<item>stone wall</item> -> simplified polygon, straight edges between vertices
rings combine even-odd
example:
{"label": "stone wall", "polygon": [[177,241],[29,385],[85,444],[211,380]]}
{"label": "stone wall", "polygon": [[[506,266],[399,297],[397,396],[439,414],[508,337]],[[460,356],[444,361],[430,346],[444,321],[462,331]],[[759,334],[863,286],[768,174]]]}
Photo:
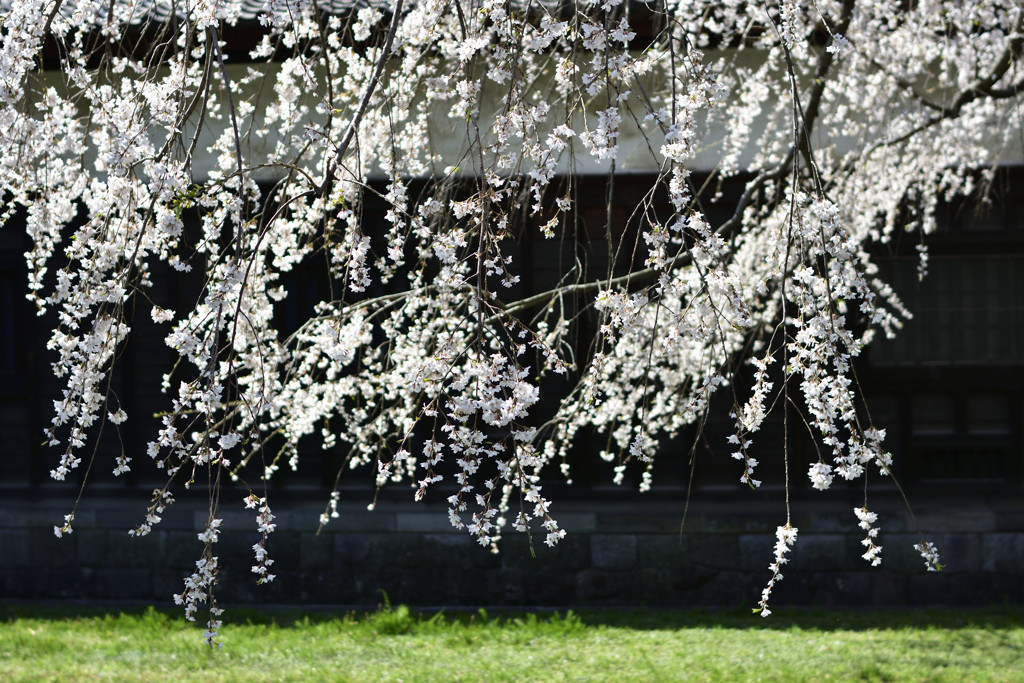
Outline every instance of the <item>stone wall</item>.
{"label": "stone wall", "polygon": [[[371,513],[362,505],[340,505],[341,516],[317,534],[321,500],[276,502],[277,529],[268,543],[278,579],[270,585],[257,586],[251,569],[256,512],[242,511],[225,500],[224,530],[217,548],[223,568],[218,597],[224,605],[266,603],[373,606],[384,589],[393,602],[421,606],[456,605],[581,607],[590,606],[683,607],[693,605],[754,606],[769,575],[775,527],[785,519],[780,503],[742,501],[742,490],[729,502],[692,501],[682,534],[683,502],[645,499],[556,502],[553,509],[569,536],[553,550],[536,537],[533,557],[526,537],[510,532],[496,556],[476,544],[467,534],[450,529],[443,506],[384,501]],[[851,511],[855,504],[824,497],[793,502],[793,524],[799,528],[799,540],[773,597],[773,605],[875,605],[999,604],[1024,602],[1024,501],[1015,495],[946,502],[915,497],[916,522],[940,550],[945,570],[929,574],[912,546],[919,539],[898,499],[872,503],[880,516],[883,565],[874,569],[860,558],[862,534]],[[86,497],[76,517],[74,534],[58,540],[51,530],[70,509],[69,501],[53,499],[18,500],[6,495],[0,502],[0,598],[27,600],[127,600],[168,604],[202,550],[196,535],[206,516],[202,501],[176,503],[151,535],[136,540],[126,531],[143,517],[144,505],[137,499]]]}

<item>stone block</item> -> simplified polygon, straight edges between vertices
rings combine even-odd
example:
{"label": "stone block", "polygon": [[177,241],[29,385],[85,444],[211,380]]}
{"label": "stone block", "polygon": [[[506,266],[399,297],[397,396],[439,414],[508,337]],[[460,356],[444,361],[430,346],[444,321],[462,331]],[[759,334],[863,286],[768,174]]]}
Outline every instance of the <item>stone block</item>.
{"label": "stone block", "polygon": [[694,594],[694,602],[703,605],[753,607],[760,598],[761,591],[768,578],[769,574],[766,569],[763,574],[754,575],[746,572],[728,571],[717,572],[712,578],[701,586],[699,591]]}
{"label": "stone block", "polygon": [[624,588],[628,575],[621,572],[614,572],[595,569],[590,569],[578,573],[576,579],[576,592],[577,600],[592,604],[618,604],[624,602],[623,597]]}
{"label": "stone block", "polygon": [[[925,570],[924,562],[919,553],[914,547],[920,540],[920,536],[913,534],[886,533],[882,532],[877,539],[882,548],[882,565],[886,570],[909,574],[917,574]],[[862,547],[857,540],[857,547]],[[943,549],[939,548],[940,555]]]}
{"label": "stone block", "polygon": [[422,534],[407,533],[368,534],[365,537],[368,550],[366,561],[370,566],[371,571],[375,568],[380,570],[399,569],[415,569],[422,566],[422,549],[423,539]]}
{"label": "stone block", "polygon": [[193,569],[196,561],[201,555],[204,546],[197,538],[197,533],[193,531],[167,531],[164,546],[164,566],[177,570]]}
{"label": "stone block", "polygon": [[128,600],[148,599],[153,597],[151,573],[149,569],[135,568],[104,568],[96,570],[95,576],[96,592],[96,597],[101,599]]}
{"label": "stone block", "polygon": [[[226,530],[212,548],[214,554],[220,557],[223,562],[239,563],[247,569],[255,562],[253,547],[262,537],[257,531]],[[274,534],[270,534],[269,543],[274,541]],[[197,545],[201,550],[202,546],[197,540]],[[288,537],[282,534],[282,540]]]}
{"label": "stone block", "polygon": [[47,568],[41,569],[35,568],[20,575],[19,580],[21,597],[41,600],[64,599],[82,599],[95,597],[95,574],[92,568]]}
{"label": "stone block", "polygon": [[344,566],[357,564],[366,560],[369,555],[369,549],[364,534],[344,534],[340,533],[334,535],[333,542],[334,562],[336,566]]}
{"label": "stone block", "polygon": [[500,562],[497,556],[490,552],[488,548],[483,547],[467,534],[433,534],[427,533],[422,535],[421,558],[423,566],[433,568],[453,568],[457,569],[473,567],[497,567]]}
{"label": "stone block", "polygon": [[967,572],[948,577],[948,597],[945,601],[954,604],[985,605],[1001,605],[1021,602],[1024,597],[1022,590],[1024,583],[1021,576],[975,572]]}
{"label": "stone block", "polygon": [[[339,533],[348,532],[374,533],[395,532],[399,530],[395,511],[381,507],[372,511],[368,511],[365,506],[358,508],[351,506],[339,507],[339,517],[329,519],[328,524],[323,527],[323,531]],[[324,508],[307,515],[293,515],[293,528],[306,531],[316,531],[319,527],[319,516],[326,507],[326,502]],[[447,518],[442,511],[441,516],[446,520]]]}
{"label": "stone block", "polygon": [[[98,527],[97,520],[97,511],[88,507],[88,502],[84,501],[82,506],[76,511],[74,519],[72,523],[75,530]],[[52,531],[52,527],[63,522],[64,516],[70,513],[74,505],[70,500],[66,503],[46,513],[49,516],[43,522],[41,526],[46,529]]]}
{"label": "stone block", "polygon": [[372,604],[365,578],[359,574],[348,569],[334,569],[327,571],[303,572],[298,582],[300,593],[300,601],[306,603],[343,605],[364,604]]}
{"label": "stone block", "polygon": [[636,536],[638,566],[645,568],[674,568],[684,565],[688,560],[688,542],[687,537],[676,534],[645,534]]}
{"label": "stone block", "polygon": [[[906,574],[884,571],[869,571],[871,582],[871,604],[880,607],[908,604],[908,578]],[[883,568],[886,560],[883,560]]]}
{"label": "stone block", "polygon": [[24,511],[18,508],[11,507],[7,505],[0,505],[0,529],[13,528],[24,528],[28,526],[26,522]]}
{"label": "stone block", "polygon": [[[14,528],[38,530],[48,530],[48,533],[52,533],[52,527],[63,522],[63,518],[73,506],[73,501],[69,501],[66,506],[57,507],[53,506],[26,506],[16,507],[8,505],[0,507],[0,528]],[[79,527],[79,521],[76,517],[74,526]],[[85,521],[85,513],[80,513]]]}
{"label": "stone block", "polygon": [[[258,583],[258,577],[247,568],[244,574],[238,575],[235,581],[244,592],[245,602],[254,604],[295,603],[312,602],[308,597],[310,577],[316,573],[302,572],[296,567],[287,573],[279,571],[276,562],[271,571],[278,577],[270,582]],[[223,587],[226,582],[222,581],[219,585]]]}
{"label": "stone block", "polygon": [[[463,605],[474,607],[483,605],[490,606],[501,604],[495,596],[500,595],[505,587],[505,580],[500,570],[490,570],[482,572],[471,570],[467,572],[450,572],[450,579],[454,579],[459,586],[454,592],[459,595]],[[429,605],[434,606],[442,605],[445,603],[436,599]],[[443,599],[444,595],[439,596]]]}
{"label": "stone block", "polygon": [[[402,577],[404,571],[391,570],[371,573],[365,571],[361,566],[360,571],[354,574],[350,587],[355,597],[351,602],[358,605],[377,606],[383,603],[383,591],[387,593],[390,600],[396,591],[402,589]],[[421,597],[417,599],[404,600],[407,604],[414,605],[428,604]],[[394,599],[392,603],[402,603],[401,599]]]}
{"label": "stone block", "polygon": [[[191,530],[195,528],[194,523],[194,515],[190,509],[179,504],[174,504],[160,513],[161,521],[158,526],[159,529],[168,531],[173,530]],[[138,520],[131,522],[136,523],[143,521],[145,517],[145,509],[140,507]],[[114,528],[120,528],[124,523],[123,521],[119,524],[114,526]],[[203,524],[205,527],[205,517]]]}
{"label": "stone block", "polygon": [[571,534],[577,534],[592,533],[598,530],[597,515],[593,512],[566,512],[562,511],[557,513],[557,518],[560,528],[564,529]]}
{"label": "stone block", "polygon": [[[273,591],[276,581],[266,585],[257,585],[255,576],[250,573],[243,572],[237,567],[222,567],[220,571],[216,592],[216,599],[223,606],[233,604],[253,604],[266,596],[269,591]],[[201,608],[200,619],[205,617]]]}
{"label": "stone block", "polygon": [[[221,529],[225,531],[255,530],[257,526],[257,511],[253,509],[226,509],[222,506],[216,516],[222,520]],[[205,508],[193,512],[192,524],[197,533],[205,529],[207,524],[209,513]]]}
{"label": "stone block", "polygon": [[304,571],[329,569],[332,565],[332,553],[334,549],[336,534],[323,533],[318,535],[310,532],[299,532],[299,565]]}
{"label": "stone block", "polygon": [[30,593],[30,583],[32,576],[37,570],[26,568],[5,568],[0,574],[0,600],[21,599],[27,599],[33,597]]}
{"label": "stone block", "polygon": [[48,590],[43,594],[53,598],[66,599],[84,599],[91,598],[95,593],[95,584],[96,578],[94,570],[87,568],[71,567],[73,568],[60,568],[52,570]]}
{"label": "stone block", "polygon": [[988,507],[976,506],[950,506],[923,512],[916,509],[915,516],[919,528],[924,532],[927,538],[931,532],[988,532],[995,531],[997,526],[997,520],[995,512]]}
{"label": "stone block", "polygon": [[[821,572],[842,571],[861,568],[852,566],[847,553],[847,537],[839,534],[799,534],[795,546],[791,551],[790,574],[795,571],[804,572]],[[770,564],[773,555],[769,555],[768,559]]]}
{"label": "stone block", "polygon": [[591,534],[590,539],[590,549],[592,566],[596,569],[615,571],[621,571],[633,569],[636,565],[637,555],[637,536],[630,534]]}
{"label": "stone block", "polygon": [[1024,574],[1024,533],[991,533],[982,535],[980,554],[981,567],[984,571],[1020,575]]}
{"label": "stone block", "polygon": [[1024,533],[1024,507],[1010,506],[1006,506],[996,510],[996,523],[994,531],[999,532],[1009,532]]}
{"label": "stone block", "polygon": [[173,569],[166,568],[151,570],[152,584],[152,596],[154,600],[166,602],[172,599],[173,594],[180,594],[184,589],[184,578],[192,572],[190,571],[178,571]]}
{"label": "stone block", "polygon": [[[826,509],[820,509],[815,505],[795,516],[794,525],[798,527],[801,536],[814,533],[855,535],[864,533],[858,526],[859,521],[854,512],[855,506],[852,502],[839,508],[833,506]],[[869,503],[869,509],[878,515],[877,525],[883,533],[902,532],[906,531],[906,514],[902,509],[890,510],[883,507],[876,507]]]}
{"label": "stone block", "polygon": [[689,564],[685,564],[670,572],[668,580],[672,594],[682,594],[697,591],[716,577],[719,572],[707,566]]}
{"label": "stone block", "polygon": [[30,545],[30,534],[29,530],[13,529],[0,529],[0,569],[5,569],[30,566]]}
{"label": "stone block", "polygon": [[[118,506],[106,505],[102,508],[95,511],[95,528],[125,533],[141,524],[145,519],[149,502],[144,496],[127,499]],[[159,515],[161,520],[158,524],[153,526],[153,530],[189,530],[196,528],[195,523],[196,512],[194,506],[186,503],[176,503],[168,507]],[[205,514],[202,520],[205,527]]]}
{"label": "stone block", "polygon": [[[273,497],[271,497],[271,512],[274,516],[272,522],[275,526],[275,533],[280,532],[290,532],[296,530],[293,521],[295,514],[291,511],[284,509],[283,504],[279,506],[276,504]],[[258,511],[256,508],[245,511],[251,515],[251,521],[248,525],[252,530],[257,531],[258,527],[257,517]]]}
{"label": "stone block", "polygon": [[414,605],[431,604],[434,600],[436,595],[443,594],[448,597],[448,604],[456,605],[461,603],[461,596],[448,594],[451,578],[444,570],[422,568],[399,570],[392,569],[376,572],[366,587],[367,596],[373,603],[383,604],[385,593],[392,605],[402,603]]}
{"label": "stone block", "polygon": [[[120,506],[112,506],[108,503],[94,512],[95,523],[94,528],[101,529],[121,530],[126,534],[131,529],[136,527],[145,520],[146,512],[149,502],[145,497],[139,496],[130,503],[124,503]],[[187,517],[191,523],[192,512],[189,508]],[[167,514],[161,515],[161,525]]]}
{"label": "stone block", "polygon": [[554,547],[548,546],[534,535],[532,551],[529,539],[519,533],[503,538],[498,556],[501,567],[507,570],[520,570],[533,573],[548,572],[577,571],[591,566],[590,535],[584,534],[569,534]]}
{"label": "stone block", "polygon": [[674,572],[670,569],[662,567],[658,568],[642,566],[631,573],[631,577],[624,583],[622,594],[623,604],[640,607],[662,607],[680,592],[676,590],[672,580]]}
{"label": "stone block", "polygon": [[809,515],[800,518],[798,526],[801,537],[806,533],[847,533],[856,528],[857,521],[852,511],[848,514],[830,511],[825,513]]}
{"label": "stone block", "polygon": [[[595,529],[605,534],[654,533],[678,533],[682,519],[682,507],[677,511],[659,511],[653,514],[642,514],[617,512],[597,513],[595,517]],[[570,533],[575,530],[567,525],[561,524]]]}
{"label": "stone block", "polygon": [[[290,572],[298,572],[301,568],[301,544],[300,534],[289,530],[278,530],[269,535],[266,544],[270,557],[276,562],[272,567],[273,573],[285,576]],[[255,561],[255,556],[252,547],[259,539],[258,534],[252,538],[252,542],[246,552],[246,560],[251,566]]]}
{"label": "stone block", "polygon": [[416,512],[396,512],[395,517],[395,530],[399,532],[442,533],[448,532],[453,534],[456,530],[452,526],[447,514],[437,509],[426,509]]}
{"label": "stone block", "polygon": [[495,573],[499,584],[495,586],[496,594],[504,597],[506,605],[530,605],[563,606],[577,604],[577,572],[555,571],[535,572],[515,570],[506,570]]}
{"label": "stone block", "polygon": [[951,589],[951,582],[955,582],[956,579],[949,576],[944,572],[931,572],[924,571],[908,576],[908,602],[915,605],[925,605],[934,606],[950,604],[954,595]]}
{"label": "stone block", "polygon": [[[693,534],[686,537],[690,552],[689,554],[690,560],[694,564],[725,569],[736,569],[739,563],[740,553],[736,534]],[[746,552],[753,558],[759,552],[756,548],[748,548]]]}
{"label": "stone block", "polygon": [[[743,534],[736,537],[739,554],[739,563],[732,566],[741,570],[760,572],[768,570],[769,565],[774,561],[774,546],[777,540],[774,533],[769,534]],[[797,545],[790,552],[790,560],[798,552],[801,540],[798,536]]]}
{"label": "stone block", "polygon": [[498,590],[492,601],[508,606],[521,605],[527,602],[527,583],[530,577],[527,573],[521,571],[504,569],[494,573],[498,575]]}
{"label": "stone block", "polygon": [[[716,534],[760,534],[764,533],[773,534],[778,525],[776,520],[761,515],[730,512],[716,512],[700,515],[694,521],[697,525],[701,533]],[[689,518],[687,524],[687,529],[691,528]]]}
{"label": "stone block", "polygon": [[[785,579],[780,585],[788,583],[804,589],[791,601],[795,604],[809,604],[835,606],[840,605],[860,605],[870,600],[872,593],[871,578],[867,571],[837,572],[820,572],[802,573],[792,570],[785,574]],[[785,592],[781,592],[779,597],[786,597]],[[794,577],[798,581],[791,582]]]}
{"label": "stone block", "polygon": [[[943,567],[943,573],[956,574],[962,572],[975,572],[980,570],[982,565],[982,548],[981,535],[973,533],[952,533],[950,534],[934,534],[926,535],[926,539],[934,543],[940,554],[940,560]],[[1024,573],[1024,564],[1017,564],[1018,572]],[[924,569],[924,560],[920,559],[922,569]],[[1024,555],[1020,558],[1024,563]]]}
{"label": "stone block", "polygon": [[[112,529],[106,532],[106,562],[99,566],[125,568],[158,567],[165,554],[165,546],[169,532],[161,531],[154,531],[145,536],[138,537],[132,536],[126,530]],[[197,539],[195,546],[201,551],[201,546]]]}
{"label": "stone block", "polygon": [[31,566],[36,567],[69,567],[77,564],[77,551],[78,539],[75,533],[65,535],[61,538],[57,538],[51,529],[31,529],[30,546]]}
{"label": "stone block", "polygon": [[77,552],[78,563],[82,566],[98,568],[107,566],[109,561],[107,546],[107,537],[108,531],[103,529],[85,529],[75,532],[78,537]]}

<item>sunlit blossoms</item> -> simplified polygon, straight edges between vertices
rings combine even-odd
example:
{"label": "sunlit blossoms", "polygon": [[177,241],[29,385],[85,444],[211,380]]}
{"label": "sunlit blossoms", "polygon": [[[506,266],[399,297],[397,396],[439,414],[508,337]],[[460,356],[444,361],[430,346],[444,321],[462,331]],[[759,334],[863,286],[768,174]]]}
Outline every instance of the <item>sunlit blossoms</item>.
{"label": "sunlit blossoms", "polygon": [[798,529],[787,523],[785,526],[778,526],[776,533],[777,540],[774,549],[774,561],[768,566],[772,573],[767,585],[763,590],[759,606],[754,611],[765,617],[771,614],[768,604],[771,593],[775,585],[783,579],[782,566],[788,562],[787,555],[796,541]]}
{"label": "sunlit blossoms", "polygon": [[861,543],[867,548],[862,557],[874,566],[880,565],[882,560],[881,557],[882,546],[876,545],[875,540],[878,534],[878,528],[873,526],[877,521],[877,514],[869,511],[866,507],[854,509],[855,514],[859,520],[858,526],[866,531],[866,536]]}
{"label": "sunlit blossoms", "polygon": [[[55,322],[48,346],[54,374],[64,382],[47,435],[57,481],[79,472],[94,435],[135,418],[109,389],[120,351],[137,324],[158,325],[175,360],[163,379],[167,407],[146,454],[168,477],[132,534],[149,534],[178,489],[207,480],[216,503],[221,481],[260,482],[322,449],[341,454],[344,471],[364,467],[376,486],[409,485],[411,497],[447,499],[451,523],[493,550],[508,527],[554,546],[565,534],[541,477],[569,472],[579,434],[594,434],[619,483],[636,466],[640,490],[650,490],[666,439],[698,430],[711,410],[731,411],[734,433],[727,444],[743,486],[762,485],[753,451],[786,460],[785,479],[768,482],[789,489],[788,447],[761,443],[765,421],[781,414],[810,428],[820,456],[806,473],[813,489],[892,474],[892,458],[862,405],[855,377],[857,358],[874,336],[896,334],[907,311],[878,272],[871,246],[935,228],[938,201],[974,192],[1006,149],[1020,144],[1017,95],[1024,12],[1018,2],[929,0],[908,4],[878,0],[595,2],[404,0],[365,3],[331,14],[312,3],[269,0],[254,14],[250,3],[12,0],[4,4],[0,50],[0,222],[22,224],[30,237],[28,297]],[[208,641],[216,636],[217,508],[212,503],[199,562],[177,597],[192,618],[200,602],[212,603]],[[261,539],[253,549],[258,581],[270,581],[272,516],[266,493],[248,491]],[[313,272],[320,286],[292,325],[279,326],[295,274]],[[542,278],[516,248],[527,238],[568,257]],[[651,186],[622,211],[614,181],[619,171],[650,173]],[[197,296],[173,305],[152,303],[164,277],[193,278]],[[606,211],[580,210],[579,175],[607,178]],[[761,613],[797,533],[787,524],[781,529]],[[869,562],[879,561],[874,514],[860,510]],[[257,39],[247,55],[223,37],[242,22]],[[105,464],[119,475],[148,464],[139,452]],[[744,187],[728,207],[713,193],[727,180]],[[940,568],[933,545],[918,545],[930,569]],[[324,523],[338,514],[336,494],[325,501]],[[73,514],[54,533],[70,533]]]}
{"label": "sunlit blossoms", "polygon": [[933,543],[923,540],[914,546],[919,552],[924,560],[927,571],[940,571],[944,565],[939,564],[939,555],[937,550]]}

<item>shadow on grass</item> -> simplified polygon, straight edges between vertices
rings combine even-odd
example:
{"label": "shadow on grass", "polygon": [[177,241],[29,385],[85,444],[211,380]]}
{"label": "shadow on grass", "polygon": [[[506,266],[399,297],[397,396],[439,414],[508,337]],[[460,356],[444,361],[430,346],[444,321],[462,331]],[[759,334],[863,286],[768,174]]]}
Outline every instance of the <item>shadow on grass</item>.
{"label": "shadow on grass", "polygon": [[[229,623],[285,628],[303,628],[318,624],[343,623],[369,628],[384,635],[440,632],[452,627],[521,628],[566,635],[590,629],[619,628],[638,630],[718,629],[851,631],[923,629],[959,629],[1014,630],[1024,628],[1024,606],[871,610],[866,609],[774,608],[771,617],[763,618],[746,609],[722,609],[699,607],[684,610],[652,609],[586,610],[516,609],[483,609],[451,608],[444,610],[419,610],[402,605],[392,606],[385,601],[376,611],[335,611],[322,607],[253,608],[233,607],[225,615]],[[180,609],[157,609],[151,606],[114,608],[109,606],[14,604],[0,604],[0,623],[23,619],[66,620],[126,617],[157,625],[183,621]]]}

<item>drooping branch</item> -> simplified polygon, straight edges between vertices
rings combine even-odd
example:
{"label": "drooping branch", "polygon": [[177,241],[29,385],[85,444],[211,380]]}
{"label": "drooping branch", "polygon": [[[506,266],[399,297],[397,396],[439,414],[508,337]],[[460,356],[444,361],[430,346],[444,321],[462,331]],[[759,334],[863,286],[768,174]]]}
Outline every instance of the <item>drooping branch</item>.
{"label": "drooping branch", "polygon": [[391,58],[394,40],[401,18],[404,0],[396,0],[393,10],[392,20],[372,75],[366,85],[361,99],[335,152],[333,159],[328,163],[323,180],[313,193],[315,197],[323,196],[332,182],[336,179],[336,169],[341,166],[348,149],[369,106],[370,101],[377,88],[387,60]]}
{"label": "drooping branch", "polygon": [[931,101],[919,94],[908,84],[900,83],[905,87],[909,87],[915,98],[928,108],[937,112],[934,116],[896,137],[878,141],[865,152],[865,156],[869,156],[878,149],[898,145],[917,136],[944,121],[958,118],[965,106],[983,97],[1002,99],[1014,97],[1019,93],[1018,84],[1004,89],[993,90],[993,86],[1006,75],[1010,68],[1016,64],[1024,44],[1024,8],[1018,8],[1016,21],[1009,33],[1012,37],[1007,42],[1002,52],[994,62],[990,71],[961,90],[949,104],[942,104]]}

